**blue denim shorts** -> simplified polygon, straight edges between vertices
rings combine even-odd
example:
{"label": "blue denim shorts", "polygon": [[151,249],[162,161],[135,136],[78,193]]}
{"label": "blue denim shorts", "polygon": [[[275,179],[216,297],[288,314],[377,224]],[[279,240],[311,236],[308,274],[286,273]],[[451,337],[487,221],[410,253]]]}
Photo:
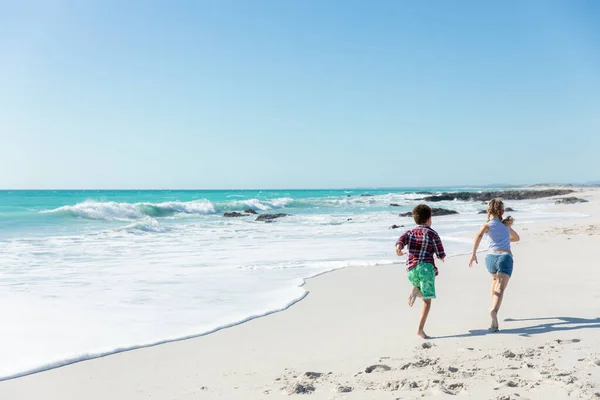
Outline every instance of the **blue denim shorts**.
{"label": "blue denim shorts", "polygon": [[485,260],[487,269],[491,274],[495,274],[502,273],[511,276],[513,271],[513,258],[511,253],[493,253],[487,255]]}

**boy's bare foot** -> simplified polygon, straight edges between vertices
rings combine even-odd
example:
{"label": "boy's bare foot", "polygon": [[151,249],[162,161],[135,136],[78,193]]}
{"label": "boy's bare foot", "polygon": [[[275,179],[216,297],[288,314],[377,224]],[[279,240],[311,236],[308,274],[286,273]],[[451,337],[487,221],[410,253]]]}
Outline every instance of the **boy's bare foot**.
{"label": "boy's bare foot", "polygon": [[498,320],[497,315],[497,311],[491,309],[490,314],[492,321],[491,325],[490,330],[491,331],[495,332],[499,330]]}
{"label": "boy's bare foot", "polygon": [[422,330],[421,330],[417,332],[417,335],[422,338],[425,339],[430,339],[430,337]]}
{"label": "boy's bare foot", "polygon": [[409,295],[408,302],[408,306],[411,307],[413,306],[417,297],[419,297],[420,291],[417,287],[413,287]]}

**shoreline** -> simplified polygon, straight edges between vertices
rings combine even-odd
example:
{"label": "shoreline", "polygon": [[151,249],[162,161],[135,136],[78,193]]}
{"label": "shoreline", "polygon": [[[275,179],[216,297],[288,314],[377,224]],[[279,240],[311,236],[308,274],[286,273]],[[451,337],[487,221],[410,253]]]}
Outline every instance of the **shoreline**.
{"label": "shoreline", "polygon": [[[81,360],[63,366],[47,369],[43,372],[34,372],[22,377],[15,377],[5,380],[0,383],[0,397],[4,397],[2,394],[7,393],[18,397],[6,397],[7,398],[24,399],[30,397],[19,397],[25,395],[25,393],[30,393],[27,388],[31,385],[30,381],[36,382],[47,388],[55,386],[55,380],[64,381],[66,378],[67,382],[73,378],[73,374],[93,377],[97,375],[98,369],[103,370],[101,375],[110,380],[110,370],[118,366],[117,359],[126,359],[128,363],[132,362],[139,366],[139,359],[156,356],[159,352],[159,358],[173,361],[173,358],[177,356],[168,353],[175,348],[200,347],[204,347],[201,343],[205,338],[207,342],[215,342],[221,346],[221,350],[226,351],[227,343],[231,344],[232,339],[235,343],[245,337],[244,332],[253,331],[257,329],[263,333],[273,330],[273,325],[275,325],[276,330],[280,332],[288,332],[291,328],[288,323],[285,327],[280,324],[279,320],[294,320],[295,316],[291,316],[291,314],[298,314],[302,317],[301,320],[305,320],[307,307],[315,313],[322,313],[323,302],[330,303],[335,292],[336,281],[340,280],[345,282],[350,277],[357,275],[362,277],[361,282],[349,282],[353,284],[366,284],[370,272],[381,273],[387,277],[385,280],[388,281],[390,277],[398,278],[398,286],[402,287],[399,291],[401,294],[394,293],[394,288],[384,292],[389,296],[398,297],[396,296],[404,297],[405,286],[404,265],[399,262],[390,265],[371,267],[349,267],[323,272],[312,277],[305,279],[301,287],[308,288],[302,297],[281,310],[273,311],[261,316],[256,316],[249,320],[233,324],[226,328],[222,327],[212,332],[193,336],[183,339],[177,339],[132,349],[122,350],[117,353],[113,353],[106,355],[98,356],[92,359]],[[598,221],[597,212],[593,212],[587,217],[581,219],[549,222],[542,221],[520,228],[529,234],[520,236],[525,236],[529,239],[535,236],[536,240],[526,240],[517,246],[516,253],[519,254],[522,247],[533,246],[537,248],[542,247],[547,240],[553,241],[561,237],[559,234],[554,235],[548,234],[548,231],[554,229],[575,229],[574,234],[568,239],[574,242],[580,241],[584,235],[578,235],[582,229],[584,233],[588,223],[590,227]],[[211,387],[222,387],[225,391],[220,394],[227,392],[228,380],[223,381],[214,376],[206,382],[208,389],[200,389],[204,395],[217,395],[218,392],[212,393]],[[448,266],[460,265],[466,257],[465,255],[457,255],[448,260],[445,264],[441,264],[440,270],[440,278],[447,280],[446,276],[452,273],[450,270],[446,271]],[[561,206],[562,209],[567,207],[577,210],[586,209],[595,211],[597,208],[597,201],[593,201],[594,204],[588,203],[581,205],[569,205]],[[406,310],[402,310],[404,307],[404,301],[401,301],[391,309],[397,309],[398,314],[406,314]],[[409,325],[416,325],[416,318],[415,313],[410,313],[411,317],[407,318],[405,322]],[[64,393],[56,392],[56,398],[77,398],[75,397],[69,397],[71,392],[68,391]],[[402,337],[410,343],[419,344],[414,338],[410,338],[409,334],[405,332]],[[329,364],[335,366],[340,369],[336,362],[328,357],[324,357],[325,365]],[[265,365],[260,365],[263,370],[272,370],[273,365],[269,365],[268,361]],[[349,356],[347,352],[341,351],[338,357],[343,359]],[[598,191],[590,191],[590,196],[597,200]],[[435,319],[437,305],[437,300],[433,307],[432,316]],[[349,309],[343,307],[337,310],[347,315]],[[143,387],[151,382],[149,379],[145,384],[140,381],[136,387]],[[361,324],[352,326],[354,328],[350,334],[355,336],[355,332]],[[379,312],[376,310],[364,310],[362,311],[372,312],[380,317]],[[111,390],[102,392],[107,396],[111,397]],[[355,345],[364,347],[364,343],[359,340]],[[312,331],[306,333],[309,338],[315,332]],[[217,359],[216,355],[212,353],[208,350],[204,349],[206,351]],[[235,355],[230,354],[226,357],[235,359]],[[322,304],[312,305],[314,304],[305,305],[310,302],[311,303],[317,302]],[[372,355],[371,350],[362,352]],[[120,382],[126,387],[133,388],[123,382]],[[331,325],[331,321],[325,321],[324,324]],[[384,304],[382,307],[389,309],[389,305]],[[349,299],[348,301],[355,303],[356,299]],[[376,290],[368,293],[372,295],[378,291]],[[129,398],[147,398],[145,397],[126,397]],[[510,299],[511,293],[509,289],[508,299]],[[445,285],[440,279],[440,286]],[[184,396],[172,398],[188,398]],[[265,316],[269,316],[269,318],[261,318]],[[127,371],[118,368],[122,372]],[[54,396],[54,390],[50,390]],[[269,390],[275,392],[274,388]],[[543,239],[541,242],[536,239]],[[331,272],[338,272],[332,275]],[[162,373],[156,376],[161,377]],[[399,330],[398,325],[395,330]],[[233,366],[229,364],[229,369]],[[326,288],[318,289],[323,286]],[[113,375],[112,380],[116,379]],[[243,386],[239,383],[238,387]],[[334,293],[328,293],[329,290]],[[484,335],[485,338],[490,335]],[[288,311],[283,313],[280,311]],[[118,389],[115,393],[119,393]]]}

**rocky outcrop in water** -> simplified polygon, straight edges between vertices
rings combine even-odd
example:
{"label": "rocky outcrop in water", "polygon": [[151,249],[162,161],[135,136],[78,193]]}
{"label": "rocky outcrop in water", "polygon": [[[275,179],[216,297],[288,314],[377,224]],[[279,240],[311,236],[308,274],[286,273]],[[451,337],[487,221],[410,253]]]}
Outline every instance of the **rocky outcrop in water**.
{"label": "rocky outcrop in water", "polygon": [[555,203],[558,204],[568,204],[585,203],[589,201],[587,200],[575,197],[565,197],[567,198],[562,198],[557,200]]}
{"label": "rocky outcrop in water", "polygon": [[258,214],[255,210],[251,209],[248,209],[244,211],[244,213],[249,214],[254,214],[254,215]]}
{"label": "rocky outcrop in water", "polygon": [[236,217],[241,217],[245,215],[238,212],[227,212],[222,215],[225,217],[231,218]]}
{"label": "rocky outcrop in water", "polygon": [[[512,208],[510,207],[506,207],[508,208],[505,208],[505,212],[514,212],[516,211]],[[477,213],[479,214],[487,214],[487,210],[482,210]]]}
{"label": "rocky outcrop in water", "polygon": [[403,225],[397,225],[395,224],[391,226],[390,225],[389,229],[397,229],[405,226]]}
{"label": "rocky outcrop in water", "polygon": [[488,201],[495,198],[499,198],[505,200],[523,200],[538,199],[568,194],[574,192],[573,190],[563,189],[549,189],[545,190],[529,190],[507,191],[474,192],[467,192],[447,193],[425,197],[419,200],[427,202],[451,201],[455,200],[470,201]]}
{"label": "rocky outcrop in water", "polygon": [[289,214],[282,213],[278,213],[276,214],[263,214],[258,216],[255,220],[256,221],[263,221],[268,222],[278,218],[289,216]]}
{"label": "rocky outcrop in water", "polygon": [[394,207],[399,207],[400,205],[401,204],[394,203],[390,203],[389,206]]}
{"label": "rocky outcrop in water", "polygon": [[[443,216],[457,214],[459,213],[457,211],[440,208],[432,208],[432,216]],[[400,213],[399,216],[402,217],[412,217],[412,212],[408,212],[404,213]]]}

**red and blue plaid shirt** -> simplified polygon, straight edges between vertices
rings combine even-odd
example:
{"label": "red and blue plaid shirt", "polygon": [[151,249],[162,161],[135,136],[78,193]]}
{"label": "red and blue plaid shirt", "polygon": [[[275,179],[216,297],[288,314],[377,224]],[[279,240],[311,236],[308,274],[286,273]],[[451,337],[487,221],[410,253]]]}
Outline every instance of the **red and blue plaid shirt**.
{"label": "red and blue plaid shirt", "polygon": [[407,247],[408,251],[407,263],[407,271],[414,269],[421,263],[431,263],[434,267],[436,276],[438,275],[438,271],[434,261],[434,254],[441,259],[445,258],[446,256],[440,237],[430,226],[420,225],[406,232],[397,240],[396,245],[400,244],[403,247]]}

